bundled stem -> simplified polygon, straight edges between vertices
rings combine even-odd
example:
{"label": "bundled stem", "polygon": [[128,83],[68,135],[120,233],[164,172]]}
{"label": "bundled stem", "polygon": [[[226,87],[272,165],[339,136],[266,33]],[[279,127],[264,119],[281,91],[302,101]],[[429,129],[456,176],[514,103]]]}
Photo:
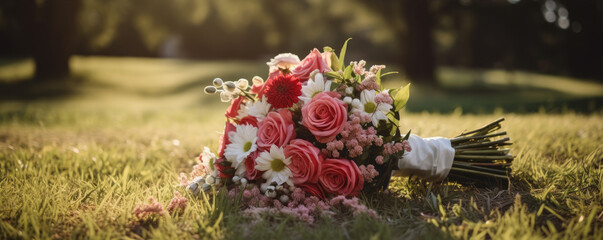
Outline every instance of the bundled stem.
{"label": "bundled stem", "polygon": [[499,180],[508,181],[508,171],[514,157],[509,153],[509,149],[501,149],[502,146],[511,145],[510,140],[506,135],[506,132],[495,132],[501,128],[501,123],[505,118],[501,118],[476,130],[463,133],[456,137],[450,139],[452,146],[456,151],[454,161],[449,175],[451,179],[462,181],[470,181],[480,183],[484,183],[490,180]]}

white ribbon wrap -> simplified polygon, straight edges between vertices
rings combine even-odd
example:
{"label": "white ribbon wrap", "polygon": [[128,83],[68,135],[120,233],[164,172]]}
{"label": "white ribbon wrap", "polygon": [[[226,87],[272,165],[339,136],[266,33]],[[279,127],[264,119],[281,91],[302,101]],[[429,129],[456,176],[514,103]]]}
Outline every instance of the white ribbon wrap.
{"label": "white ribbon wrap", "polygon": [[412,149],[410,152],[405,152],[402,158],[398,160],[398,166],[399,170],[394,171],[394,175],[409,176],[413,175],[430,181],[437,182],[444,180],[447,176],[451,169],[455,153],[455,149],[452,147],[449,139],[441,137],[421,138],[413,134],[407,139]]}

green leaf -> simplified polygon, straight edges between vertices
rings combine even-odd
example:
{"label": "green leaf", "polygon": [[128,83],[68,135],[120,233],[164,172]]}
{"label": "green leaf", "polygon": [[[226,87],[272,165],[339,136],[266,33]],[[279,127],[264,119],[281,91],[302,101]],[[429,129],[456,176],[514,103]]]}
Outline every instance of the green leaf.
{"label": "green leaf", "polygon": [[335,91],[335,89],[337,89],[341,84],[342,83],[334,82],[335,81],[331,82],[330,92],[331,91]]}
{"label": "green leaf", "polygon": [[402,141],[407,140],[409,139],[411,132],[411,130],[409,130],[402,140]]}
{"label": "green leaf", "polygon": [[349,65],[349,66],[345,68],[343,76],[344,78],[344,80],[351,79],[352,77],[352,65]]}
{"label": "green leaf", "polygon": [[353,38],[348,38],[343,45],[339,55],[339,60],[338,65],[341,67],[345,66],[344,65],[344,60],[346,52],[348,41],[352,39]]}
{"label": "green leaf", "polygon": [[399,112],[406,104],[409,98],[409,91],[410,83],[405,86],[401,87],[397,89],[392,92],[392,96],[394,103],[394,110],[395,112]]}
{"label": "green leaf", "polygon": [[343,75],[341,73],[333,71],[325,73],[326,76],[329,77],[335,78],[338,79],[343,79]]}
{"label": "green leaf", "polygon": [[326,46],[324,47],[323,48],[323,52],[334,52],[334,51],[331,47],[327,46]]}
{"label": "green leaf", "polygon": [[392,137],[393,136],[399,131],[398,128],[399,130],[398,124],[399,126],[399,119],[395,119],[397,118],[392,114],[387,114],[388,119],[392,126],[389,133]]}
{"label": "green leaf", "polygon": [[339,60],[336,54],[333,52],[331,55],[331,66],[330,66],[333,71],[339,71],[341,69],[341,65],[339,65]]}
{"label": "green leaf", "polygon": [[[389,72],[382,74],[381,73],[381,77],[382,77],[393,74],[398,74],[398,72],[397,72],[391,71],[393,72]],[[381,70],[380,68],[379,72],[379,74]]]}

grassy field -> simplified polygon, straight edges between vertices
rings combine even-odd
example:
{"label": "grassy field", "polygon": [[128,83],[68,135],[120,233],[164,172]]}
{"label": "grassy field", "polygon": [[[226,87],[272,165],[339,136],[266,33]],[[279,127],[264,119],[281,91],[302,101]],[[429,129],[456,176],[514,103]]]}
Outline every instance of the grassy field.
{"label": "grassy field", "polygon": [[[522,114],[508,113],[505,105],[497,106],[495,97],[485,97],[483,102],[467,100],[488,94],[481,92],[455,91],[454,86],[436,90],[421,86],[413,88],[410,101],[433,101],[430,106],[439,105],[443,101],[467,103],[459,106],[448,103],[440,113],[420,112],[406,113],[402,122],[403,130],[409,129],[421,136],[454,136],[463,130],[478,127],[504,114],[504,127],[513,141],[512,151],[515,157],[510,188],[479,188],[452,183],[432,184],[404,178],[394,178],[389,192],[363,197],[364,202],[380,214],[381,220],[340,212],[335,219],[322,218],[312,225],[283,216],[266,216],[258,222],[240,215],[240,205],[223,195],[207,198],[190,198],[184,214],[161,217],[156,225],[134,225],[133,208],[153,196],[166,206],[176,190],[185,193],[176,180],[180,172],[189,172],[203,146],[215,149],[223,124],[222,112],[227,106],[214,97],[202,95],[202,90],[216,75],[228,80],[264,74],[265,66],[261,63],[219,62],[78,57],[73,60],[74,77],[65,83],[32,84],[27,82],[31,72],[31,61],[0,63],[0,78],[3,84],[0,109],[0,203],[0,237],[4,239],[86,238],[241,239],[326,239],[432,239],[436,238],[551,239],[603,239],[603,120],[598,99],[597,84],[569,79],[548,80],[558,84],[591,90],[577,93],[570,90],[531,87],[527,90],[517,90],[515,86],[492,92],[502,84],[487,73],[480,83],[489,89],[491,95],[503,97],[505,104],[521,108],[523,95],[535,90],[535,95],[525,101],[555,103],[575,99],[593,104],[590,114],[574,113],[570,104],[551,113],[546,105],[536,108],[541,111]],[[467,73],[444,68],[445,79],[453,79]],[[476,115],[466,109],[479,108],[480,104],[492,105]],[[401,81],[388,81],[389,86],[401,85]],[[422,105],[415,103],[414,108],[421,110]],[[524,84],[517,80],[513,85]]]}

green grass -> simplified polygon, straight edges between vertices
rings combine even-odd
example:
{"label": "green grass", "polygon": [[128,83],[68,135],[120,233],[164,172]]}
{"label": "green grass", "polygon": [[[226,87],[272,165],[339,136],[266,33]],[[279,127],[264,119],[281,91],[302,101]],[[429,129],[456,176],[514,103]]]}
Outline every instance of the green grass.
{"label": "green grass", "polygon": [[[167,205],[174,190],[185,191],[176,184],[179,172],[189,172],[203,146],[215,149],[223,123],[222,111],[227,107],[212,96],[203,96],[202,89],[216,75],[230,80],[261,74],[265,71],[263,64],[139,59],[88,58],[78,57],[73,61],[75,77],[64,84],[19,85],[11,95],[0,96],[0,200],[0,236],[4,239],[86,238],[239,239],[327,239],[387,239],[482,238],[505,239],[603,239],[603,117],[600,113],[578,114],[569,109],[561,113],[539,113],[519,114],[499,112],[479,115],[454,113],[405,113],[401,128],[423,136],[455,136],[463,130],[476,128],[502,115],[506,117],[504,127],[513,141],[512,151],[517,157],[513,163],[511,186],[507,188],[478,188],[451,183],[431,184],[405,178],[394,178],[390,186],[390,192],[363,197],[364,201],[381,215],[381,220],[341,212],[336,219],[322,218],[312,225],[282,216],[266,216],[262,221],[256,222],[239,214],[240,206],[223,195],[199,199],[188,196],[189,202],[184,214],[160,218],[157,225],[134,226],[132,211],[137,203],[145,202],[150,195]],[[13,84],[28,78],[31,70],[25,61],[0,67],[0,78]],[[453,95],[447,90],[431,90],[419,85],[420,91],[437,93],[454,100],[465,97]],[[413,100],[424,98],[414,92]],[[564,97],[576,97],[569,92]],[[400,85],[390,80],[389,85]]]}

